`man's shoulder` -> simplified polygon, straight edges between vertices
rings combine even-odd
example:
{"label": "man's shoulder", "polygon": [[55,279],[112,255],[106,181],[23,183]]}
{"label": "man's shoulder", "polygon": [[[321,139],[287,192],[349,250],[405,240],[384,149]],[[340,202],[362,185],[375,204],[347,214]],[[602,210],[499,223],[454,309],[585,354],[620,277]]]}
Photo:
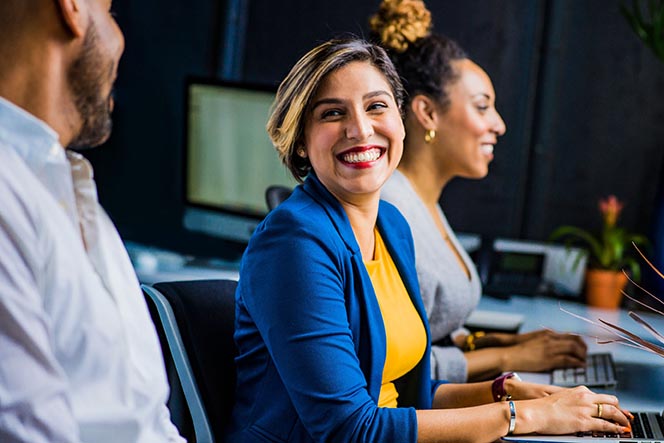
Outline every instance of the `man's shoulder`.
{"label": "man's shoulder", "polygon": [[0,144],[0,163],[2,166],[0,169],[0,201],[2,201],[2,207],[0,210],[0,216],[4,218],[12,216],[28,216],[32,206],[30,197],[32,188],[37,184],[37,180],[27,167],[20,157],[10,149]]}
{"label": "man's shoulder", "polygon": [[56,222],[49,222],[58,217],[59,205],[46,188],[18,154],[4,146],[0,145],[0,199],[0,230],[10,238],[21,239],[20,243],[32,250],[45,245],[40,241],[49,237],[44,228]]}

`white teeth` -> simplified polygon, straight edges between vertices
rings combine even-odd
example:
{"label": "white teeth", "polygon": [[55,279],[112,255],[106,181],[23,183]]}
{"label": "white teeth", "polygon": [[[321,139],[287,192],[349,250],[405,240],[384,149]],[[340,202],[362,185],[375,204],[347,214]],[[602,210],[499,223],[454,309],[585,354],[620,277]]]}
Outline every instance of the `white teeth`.
{"label": "white teeth", "polygon": [[481,145],[481,152],[484,154],[492,154],[494,149],[494,146],[492,145]]}
{"label": "white teeth", "polygon": [[348,163],[353,163],[368,162],[377,160],[380,156],[380,149],[371,149],[373,150],[356,153],[348,153],[343,156],[343,160]]}

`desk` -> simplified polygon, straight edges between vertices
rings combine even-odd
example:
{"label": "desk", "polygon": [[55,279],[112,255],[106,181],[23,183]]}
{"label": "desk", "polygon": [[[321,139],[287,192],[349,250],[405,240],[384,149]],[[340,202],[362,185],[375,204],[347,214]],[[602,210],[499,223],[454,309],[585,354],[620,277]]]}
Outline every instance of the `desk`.
{"label": "desk", "polygon": [[[618,396],[623,407],[633,410],[643,410],[662,411],[664,407],[664,358],[648,352],[622,345],[615,344],[599,345],[593,337],[609,337],[608,333],[603,330],[561,311],[560,307],[594,321],[600,318],[622,327],[644,338],[650,339],[647,332],[630,318],[625,310],[610,311],[594,308],[578,303],[541,297],[514,296],[507,300],[501,300],[484,295],[477,309],[522,314],[526,318],[520,331],[525,332],[542,328],[548,328],[561,332],[574,332],[584,335],[590,352],[611,352],[615,361],[618,383],[616,389],[594,389],[595,391],[610,393]],[[641,315],[657,330],[664,333],[664,317],[648,314]],[[549,374],[522,374],[524,379],[544,383],[549,383]]]}
{"label": "desk", "polygon": [[239,280],[239,262],[229,262],[217,259],[199,260],[184,256],[175,252],[160,249],[132,242],[126,242],[125,244],[140,283],[151,284],[160,282],[192,280],[222,279]]}
{"label": "desk", "polygon": [[152,285],[156,283],[163,282],[195,280],[220,279],[239,280],[239,271],[232,269],[219,269],[201,266],[183,266],[176,269],[168,269],[164,270],[160,269],[146,271],[140,268],[136,268],[137,277],[141,283]]}

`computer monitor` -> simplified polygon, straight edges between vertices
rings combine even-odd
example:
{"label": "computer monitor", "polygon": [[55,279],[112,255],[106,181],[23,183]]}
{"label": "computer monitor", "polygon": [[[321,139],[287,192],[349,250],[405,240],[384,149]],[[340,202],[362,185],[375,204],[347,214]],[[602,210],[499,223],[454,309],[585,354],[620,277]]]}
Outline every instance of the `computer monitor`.
{"label": "computer monitor", "polygon": [[276,90],[259,86],[205,79],[189,78],[186,85],[186,123],[185,127],[184,192],[185,201],[184,224],[187,229],[239,242],[246,242],[267,211],[265,200],[265,189],[271,185],[280,185],[294,187],[297,183],[279,159],[265,129],[270,107],[274,99]]}

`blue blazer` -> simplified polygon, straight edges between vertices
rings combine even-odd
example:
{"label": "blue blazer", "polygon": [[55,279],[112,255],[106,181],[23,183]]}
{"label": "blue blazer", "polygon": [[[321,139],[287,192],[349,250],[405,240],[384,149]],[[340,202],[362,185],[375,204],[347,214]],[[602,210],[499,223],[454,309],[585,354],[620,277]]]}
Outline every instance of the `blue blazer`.
{"label": "blue blazer", "polygon": [[[381,408],[377,406],[386,352],[385,330],[378,302],[347,216],[340,204],[312,173],[302,185],[297,187],[290,198],[273,210],[257,228],[243,257],[236,297],[236,329],[238,385],[229,442],[415,442],[417,433],[416,409],[431,408],[433,394],[441,382],[430,380],[429,343],[420,363],[397,382],[399,408]],[[377,225],[429,336],[429,329],[424,308],[420,298],[414,259],[414,250],[410,229],[397,209],[381,200]]]}

